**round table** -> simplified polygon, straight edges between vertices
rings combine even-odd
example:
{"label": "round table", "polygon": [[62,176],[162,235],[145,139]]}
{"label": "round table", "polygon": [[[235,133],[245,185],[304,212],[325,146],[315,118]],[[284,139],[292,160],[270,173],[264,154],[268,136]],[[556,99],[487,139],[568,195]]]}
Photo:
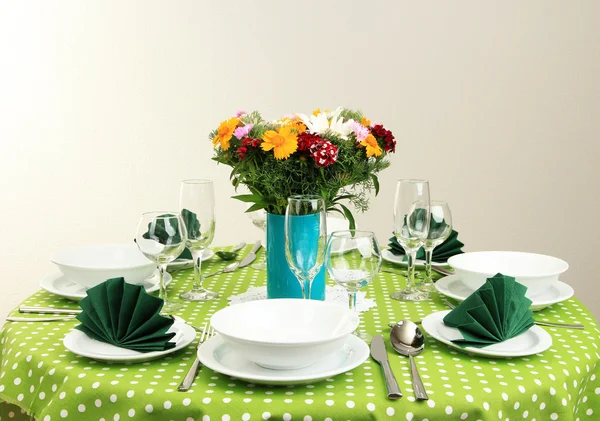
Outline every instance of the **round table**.
{"label": "round table", "polygon": [[[404,287],[404,278],[400,275],[382,272],[366,290],[367,296],[376,300],[377,306],[361,315],[361,328],[372,334],[382,334],[386,340],[390,363],[404,394],[400,400],[388,400],[380,366],[370,358],[356,369],[319,383],[282,387],[255,385],[220,374],[204,367],[188,392],[178,392],[177,387],[194,359],[198,340],[185,349],[159,360],[132,364],[111,364],[80,357],[67,351],[61,340],[79,322],[6,322],[0,332],[0,401],[0,419],[28,419],[27,413],[39,420],[219,420],[371,420],[375,419],[406,420],[600,420],[599,327],[586,308],[575,297],[534,314],[537,320],[584,323],[586,329],[545,328],[552,336],[553,346],[543,353],[527,357],[506,359],[493,359],[470,356],[429,338],[424,352],[416,360],[429,397],[429,401],[414,401],[408,359],[395,353],[387,341],[389,333],[388,322],[404,319],[420,319],[433,312],[447,309],[436,292],[431,300],[418,303],[398,302],[389,298],[389,294]],[[265,285],[265,272],[249,267],[206,279],[206,286],[222,295],[219,300],[203,303],[186,303],[177,314],[196,325],[203,325],[219,309],[229,304],[227,297],[242,293],[249,287]],[[77,304],[41,290],[22,303],[30,305],[77,308]],[[172,297],[192,286],[192,270],[173,272],[174,281],[168,289]],[[208,272],[223,267],[226,263],[214,257],[203,265]],[[387,263],[383,267],[395,268]],[[250,245],[240,255],[249,251]]]}

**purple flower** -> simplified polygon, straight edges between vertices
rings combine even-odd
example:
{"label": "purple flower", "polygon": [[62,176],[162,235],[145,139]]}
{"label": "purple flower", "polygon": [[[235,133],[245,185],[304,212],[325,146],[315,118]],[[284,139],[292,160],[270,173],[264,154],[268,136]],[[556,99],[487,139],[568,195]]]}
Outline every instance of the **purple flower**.
{"label": "purple flower", "polygon": [[237,110],[235,114],[235,117],[239,118],[244,115],[247,114],[246,111],[239,109],[241,110]]}
{"label": "purple flower", "polygon": [[234,132],[234,136],[240,140],[248,136],[249,132],[251,131],[254,126],[255,125],[251,123],[244,126],[238,127],[237,127]]}
{"label": "purple flower", "polygon": [[348,123],[355,134],[358,142],[362,142],[370,133],[368,129],[364,126],[358,122],[354,120],[349,120]]}

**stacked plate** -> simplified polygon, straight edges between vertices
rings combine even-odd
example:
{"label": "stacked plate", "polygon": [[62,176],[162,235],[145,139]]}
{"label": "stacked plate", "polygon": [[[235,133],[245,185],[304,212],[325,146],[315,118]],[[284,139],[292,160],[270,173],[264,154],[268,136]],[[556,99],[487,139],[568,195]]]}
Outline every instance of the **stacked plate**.
{"label": "stacked plate", "polygon": [[527,287],[526,297],[532,301],[531,309],[536,311],[571,298],[574,294],[573,288],[567,284],[559,280],[559,276],[568,269],[568,264],[563,260],[553,257],[539,254],[507,251],[482,251],[457,255],[450,258],[447,263],[455,270],[456,274],[442,278],[435,283],[436,289],[442,294],[459,301],[463,301],[480,287],[489,278],[498,273],[513,277],[520,283]]}
{"label": "stacked plate", "polygon": [[337,304],[313,300],[278,299],[256,301],[238,304],[223,309],[214,314],[211,319],[212,326],[218,333],[199,347],[198,356],[202,364],[218,372],[254,383],[277,384],[307,383],[322,380],[353,369],[363,363],[369,356],[368,345],[352,334],[359,322],[356,314]]}

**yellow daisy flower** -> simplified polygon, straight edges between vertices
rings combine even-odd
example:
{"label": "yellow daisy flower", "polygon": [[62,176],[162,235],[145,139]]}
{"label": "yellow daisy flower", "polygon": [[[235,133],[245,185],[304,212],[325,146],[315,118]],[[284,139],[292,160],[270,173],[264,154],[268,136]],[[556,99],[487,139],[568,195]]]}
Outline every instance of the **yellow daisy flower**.
{"label": "yellow daisy flower", "polygon": [[316,116],[320,114],[321,112],[320,108],[318,108],[316,109],[312,112],[313,117],[314,116]]}
{"label": "yellow daisy flower", "polygon": [[382,154],[382,150],[374,136],[370,134],[359,144],[361,145],[365,147],[366,147],[366,153],[367,157],[376,156],[381,156]]}
{"label": "yellow daisy flower", "polygon": [[212,139],[215,149],[218,143],[224,151],[230,149],[230,140],[239,122],[239,118],[231,118],[231,119],[221,122],[218,128],[218,134]]}
{"label": "yellow daisy flower", "polygon": [[264,151],[269,151],[273,149],[275,159],[286,159],[297,150],[298,145],[297,140],[297,135],[292,127],[288,126],[277,128],[277,131],[271,130],[268,131],[263,134],[263,141],[260,145]]}
{"label": "yellow daisy flower", "polygon": [[361,119],[361,124],[366,127],[369,127],[371,125],[371,121],[365,117],[363,116]]}

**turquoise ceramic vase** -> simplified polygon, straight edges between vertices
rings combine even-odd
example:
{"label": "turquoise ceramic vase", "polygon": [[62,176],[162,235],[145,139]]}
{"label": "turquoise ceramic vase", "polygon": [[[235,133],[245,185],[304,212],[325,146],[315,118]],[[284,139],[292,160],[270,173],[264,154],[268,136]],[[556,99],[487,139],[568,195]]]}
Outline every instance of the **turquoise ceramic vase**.
{"label": "turquoise ceramic vase", "polygon": [[[267,298],[271,299],[278,298],[302,298],[302,290],[299,282],[295,275],[289,268],[285,255],[285,215],[267,214],[267,227],[266,231],[267,241],[266,255],[267,259]],[[311,288],[310,299],[321,300],[325,300],[325,271],[323,266],[314,279]],[[318,229],[316,230],[309,224],[315,224],[315,219],[302,216],[291,216],[294,218],[306,218],[306,230],[315,232],[318,236]]]}

